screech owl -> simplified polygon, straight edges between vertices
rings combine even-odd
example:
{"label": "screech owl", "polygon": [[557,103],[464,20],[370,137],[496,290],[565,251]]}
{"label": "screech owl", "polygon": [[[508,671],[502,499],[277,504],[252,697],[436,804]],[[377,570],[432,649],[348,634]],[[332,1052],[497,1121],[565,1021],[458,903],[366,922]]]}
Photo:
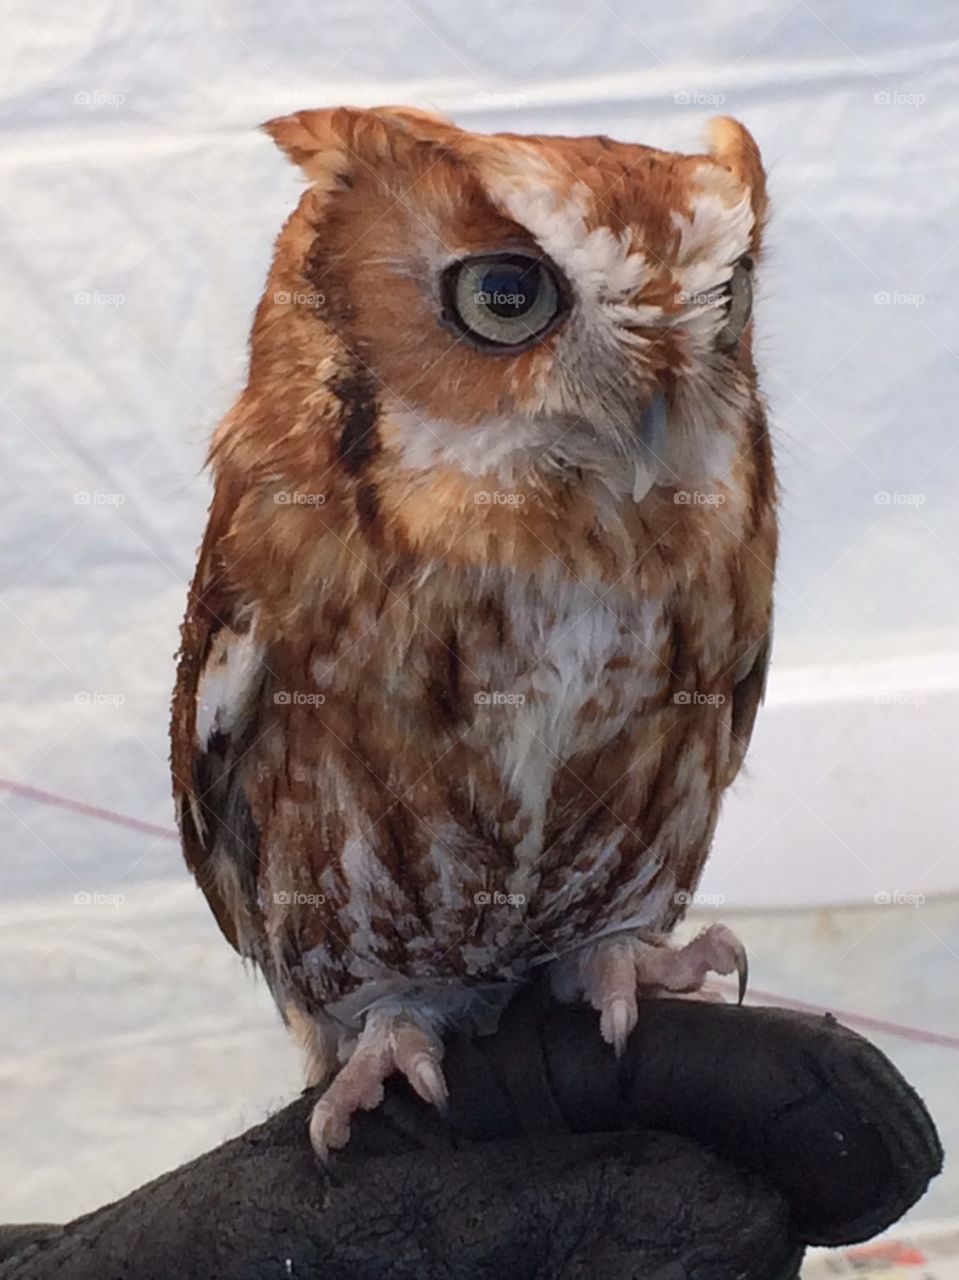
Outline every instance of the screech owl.
{"label": "screech owl", "polygon": [[215,491],[182,632],[172,734],[174,790],[184,853],[227,939],[262,970],[285,1019],[307,1050],[311,1081],[326,1084],[310,1128],[317,1151],[346,1143],[353,1112],[377,1105],[386,1076],[399,1070],[424,1099],[443,1105],[442,1031],[455,1024],[485,1029],[517,987],[545,967],[562,999],[587,999],[617,1053],[637,1021],[637,994],[697,990],[709,971],[746,973],[741,944],[717,925],[680,950],[666,944],[705,865],[723,792],[738,774],[766,679],[777,532],[773,459],[752,355],[751,294],[766,208],[764,173],[754,140],[734,119],[713,120],[708,154],[682,155],[598,137],[478,135],[411,108],[304,110],[264,126],[309,184],[282,230],[253,327],[248,384],[211,444]]}

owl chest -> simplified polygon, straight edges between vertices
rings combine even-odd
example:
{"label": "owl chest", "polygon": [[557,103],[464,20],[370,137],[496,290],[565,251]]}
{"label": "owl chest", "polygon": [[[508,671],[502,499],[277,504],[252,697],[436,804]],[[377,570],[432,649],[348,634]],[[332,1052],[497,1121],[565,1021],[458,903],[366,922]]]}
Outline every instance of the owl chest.
{"label": "owl chest", "polygon": [[[667,694],[670,621],[663,600],[639,600],[573,580],[554,578],[546,582],[512,580],[494,596],[463,610],[439,653],[431,642],[436,679],[419,684],[411,673],[409,717],[435,726],[434,767],[409,798],[442,824],[442,843],[469,864],[486,854],[474,846],[478,823],[487,825],[482,833],[505,849],[510,879],[518,882],[551,841],[550,831],[562,807],[586,810],[587,793],[571,798],[580,778],[587,777],[604,755],[629,751],[628,742],[641,731],[643,707],[657,705]],[[445,698],[436,699],[435,691],[446,679]],[[494,636],[487,623],[492,610],[497,619]]]}
{"label": "owl chest", "polygon": [[[675,671],[676,601],[556,577],[546,580],[514,578],[470,593],[450,579],[379,622],[363,616],[361,638],[343,636],[343,647],[311,662],[325,699],[316,707],[287,703],[306,767],[285,764],[283,774],[293,779],[289,802],[272,806],[269,873],[276,883],[305,863],[363,979],[379,965],[422,974],[460,963],[471,973],[493,972],[507,953],[521,959],[531,937],[523,922],[532,911],[536,933],[566,946],[568,933],[598,928],[601,903],[630,918],[643,867],[628,865],[621,846],[630,826],[619,815],[637,810],[616,788],[649,789],[659,757],[663,708],[670,705]],[[692,783],[678,784],[670,806],[682,810]],[[702,645],[686,625],[686,647],[699,654]]]}
{"label": "owl chest", "polygon": [[637,704],[659,693],[663,684],[656,655],[668,639],[667,617],[661,603],[612,598],[576,582],[553,582],[549,588],[521,584],[498,599],[503,621],[501,644],[472,643],[466,627],[462,645],[467,666],[464,678],[471,715],[470,735],[500,761],[504,775],[512,777],[535,757],[564,759],[601,746],[620,732],[626,717]]}

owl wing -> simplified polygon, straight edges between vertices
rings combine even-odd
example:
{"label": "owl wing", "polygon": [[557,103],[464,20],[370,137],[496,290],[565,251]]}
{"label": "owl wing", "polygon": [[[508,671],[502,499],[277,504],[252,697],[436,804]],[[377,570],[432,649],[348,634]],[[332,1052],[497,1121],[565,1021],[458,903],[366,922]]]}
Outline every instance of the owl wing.
{"label": "owl wing", "polygon": [[253,638],[251,621],[229,585],[217,545],[227,529],[231,512],[227,494],[218,493],[213,502],[182,629],[171,722],[171,756],[175,805],[184,856],[228,941],[240,951],[239,923],[241,915],[256,898],[256,877],[259,864],[259,834],[251,813],[241,765],[257,735],[258,713],[268,674],[262,649]]}
{"label": "owl wing", "polygon": [[730,730],[729,753],[723,787],[729,786],[739,773],[750,741],[758,709],[764,699],[771,646],[771,631],[767,630],[748,650],[738,663],[734,676]]}

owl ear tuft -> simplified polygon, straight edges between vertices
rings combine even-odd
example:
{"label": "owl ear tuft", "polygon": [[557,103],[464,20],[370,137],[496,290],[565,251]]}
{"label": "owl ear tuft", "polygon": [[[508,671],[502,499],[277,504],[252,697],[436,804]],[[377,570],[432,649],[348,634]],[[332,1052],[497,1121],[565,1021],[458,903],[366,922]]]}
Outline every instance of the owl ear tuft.
{"label": "owl ear tuft", "polygon": [[330,189],[347,184],[349,171],[361,163],[375,168],[384,161],[396,158],[398,152],[418,143],[446,143],[459,133],[455,126],[438,116],[410,107],[388,106],[368,110],[348,107],[302,111],[267,121],[261,127],[312,182]]}
{"label": "owl ear tuft", "polygon": [[708,122],[710,154],[714,161],[730,172],[749,191],[757,228],[761,227],[764,221],[767,207],[766,176],[758,146],[749,131],[737,120],[731,117],[715,117]]}
{"label": "owl ear tuft", "polygon": [[331,189],[342,184],[343,178],[350,168],[349,146],[350,118],[358,113],[342,108],[324,110],[307,110],[268,120],[260,126],[284,153],[311,181]]}
{"label": "owl ear tuft", "polygon": [[388,105],[374,108],[370,111],[369,115],[418,142],[443,146],[454,144],[463,137],[462,131],[453,123],[439,114],[413,107]]}

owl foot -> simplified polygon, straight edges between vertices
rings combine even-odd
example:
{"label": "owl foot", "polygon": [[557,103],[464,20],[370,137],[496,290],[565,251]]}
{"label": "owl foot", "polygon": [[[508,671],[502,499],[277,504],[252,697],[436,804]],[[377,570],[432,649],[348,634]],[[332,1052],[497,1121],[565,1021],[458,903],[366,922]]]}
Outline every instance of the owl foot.
{"label": "owl foot", "polygon": [[600,1015],[600,1028],[603,1039],[613,1047],[619,1058],[638,1020],[638,993],[689,995],[694,992],[699,998],[714,998],[700,990],[708,974],[712,972],[724,975],[737,972],[739,980],[739,1003],[744,997],[748,976],[748,963],[745,948],[733,932],[724,925],[715,923],[682,948],[672,949],[660,941],[649,941],[626,935],[601,940],[585,953],[581,970],[587,998]]}
{"label": "owl foot", "polygon": [[385,1081],[395,1072],[402,1073],[419,1097],[443,1111],[447,1105],[448,1093],[441,1065],[443,1050],[441,1039],[410,1014],[373,1011],[368,1016],[351,1054],[313,1108],[308,1128],[313,1148],[322,1159],[326,1159],[331,1149],[344,1147],[349,1140],[351,1116],[357,1111],[375,1109],[383,1099]]}

